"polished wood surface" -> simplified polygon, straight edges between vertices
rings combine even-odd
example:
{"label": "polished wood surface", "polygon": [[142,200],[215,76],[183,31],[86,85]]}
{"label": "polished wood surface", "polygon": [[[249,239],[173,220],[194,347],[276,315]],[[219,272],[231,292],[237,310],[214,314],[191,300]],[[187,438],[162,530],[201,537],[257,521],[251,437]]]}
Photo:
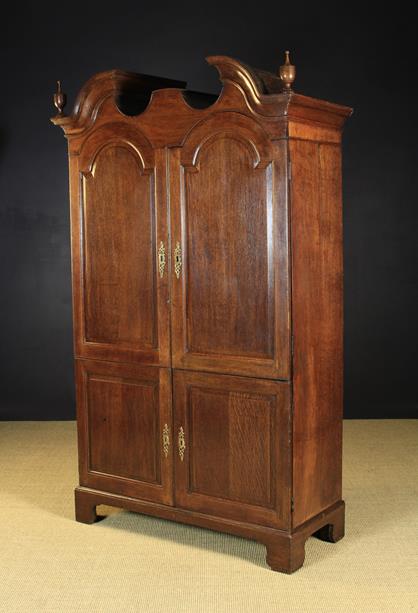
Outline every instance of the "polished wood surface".
{"label": "polished wood surface", "polygon": [[289,384],[265,380],[218,375],[177,370],[174,374],[174,394],[175,434],[183,428],[185,435],[185,451],[184,458],[175,452],[176,492],[176,505],[194,510],[280,528],[286,527],[290,512],[290,483],[289,479],[290,451],[289,445],[290,427]]}
{"label": "polished wood surface", "polygon": [[186,91],[184,83],[115,70],[94,75],[82,89],[69,117],[61,111],[51,121],[63,128],[69,144],[73,299],[80,476],[80,486],[76,491],[76,518],[85,523],[96,521],[95,505],[108,504],[260,540],[267,546],[267,561],[273,569],[291,573],[303,564],[305,540],[313,533],[325,540],[337,541],[344,534],[344,504],[341,498],[342,322],[341,131],[351,109],[291,92],[287,64],[285,79],[224,56],[210,56],[207,62],[217,69],[223,86],[219,97]]}
{"label": "polished wood surface", "polygon": [[77,357],[165,365],[170,366],[169,314],[167,273],[160,277],[156,255],[158,245],[163,241],[167,248],[167,221],[165,151],[154,151],[143,136],[122,123],[102,126],[89,135],[83,143],[79,155],[70,158],[74,328],[75,352]]}
{"label": "polished wood surface", "polygon": [[[198,145],[198,158],[192,167],[183,166],[185,171],[183,185],[187,218],[186,239],[188,244],[187,275],[187,338],[188,352],[201,354],[232,355],[272,359],[273,355],[274,302],[271,287],[273,280],[271,244],[272,223],[269,215],[271,208],[271,162],[267,161],[260,167],[256,150],[250,148],[253,143],[242,138],[239,131],[233,134],[225,132],[217,133],[216,138]],[[183,153],[188,153],[184,146]]]}
{"label": "polished wood surface", "polygon": [[173,448],[170,443],[166,457],[163,447],[163,430],[167,423],[170,442],[172,438],[171,389],[171,374],[169,369],[77,359],[76,363],[77,411],[80,457],[80,484],[86,486],[172,505],[172,454]]}
{"label": "polished wood surface", "polygon": [[[97,154],[91,171],[83,175],[83,218],[85,265],[84,289],[86,294],[85,337],[87,342],[103,343],[115,345],[150,348],[157,348],[156,268],[155,259],[156,244],[153,222],[155,203],[150,201],[153,191],[152,175],[142,173],[138,154],[121,143],[102,148]],[[111,192],[111,207],[108,199]],[[111,261],[108,253],[114,254]]]}
{"label": "polished wood surface", "polygon": [[293,429],[293,454],[294,526],[298,525],[332,504],[341,499],[342,443],[342,322],[343,312],[341,172],[341,159],[339,146],[297,140],[289,142],[293,177],[291,193],[293,345],[293,398],[294,406]]}
{"label": "polished wood surface", "polygon": [[286,150],[283,142],[273,147],[257,122],[232,112],[218,114],[201,122],[190,133],[181,150],[171,150],[170,179],[173,240],[181,244],[183,264],[180,278],[172,277],[172,354],[174,367],[286,379],[289,373],[290,336],[289,331],[287,216],[286,190]]}

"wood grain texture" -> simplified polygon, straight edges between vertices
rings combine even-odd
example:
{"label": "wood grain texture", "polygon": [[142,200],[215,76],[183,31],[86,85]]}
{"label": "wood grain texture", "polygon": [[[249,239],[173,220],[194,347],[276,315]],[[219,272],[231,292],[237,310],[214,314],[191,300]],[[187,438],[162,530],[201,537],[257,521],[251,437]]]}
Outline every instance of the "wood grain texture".
{"label": "wood grain texture", "polygon": [[[74,327],[80,479],[76,494],[76,518],[88,524],[96,520],[95,505],[103,503],[257,539],[266,544],[268,563],[273,569],[291,573],[303,564],[305,539],[312,534],[335,543],[344,533],[344,504],[341,500],[342,323],[341,129],[352,109],[293,93],[283,93],[279,77],[224,56],[210,56],[207,61],[218,70],[223,87],[219,98],[182,90],[184,83],[118,71],[97,74],[82,88],[71,116],[57,115],[52,121],[63,128],[69,143]],[[165,256],[164,271],[159,270],[161,247]]]}
{"label": "wood grain texture", "polygon": [[293,376],[293,453],[294,527],[341,499],[342,441],[342,369],[343,315],[341,161],[339,146],[306,141],[289,141],[292,166],[291,215],[292,255],[292,310],[294,343]]}
{"label": "wood grain texture", "polygon": [[289,468],[290,451],[288,442],[290,424],[289,401],[289,385],[281,382],[174,370],[175,433],[184,428],[186,447],[184,460],[175,452],[176,490],[176,505],[186,508],[278,528],[286,527],[290,510]]}
{"label": "wood grain texture", "polygon": [[158,273],[158,248],[162,239],[167,247],[166,156],[164,149],[153,151],[144,137],[123,124],[110,124],[97,129],[84,142],[80,155],[70,158],[71,184],[71,214],[73,270],[74,332],[76,356],[97,359],[170,365],[169,317],[167,272],[162,279]]}
{"label": "wood grain texture", "polygon": [[203,145],[199,152],[199,170],[193,172],[186,168],[184,186],[186,203],[188,255],[187,266],[187,336],[188,352],[193,353],[266,358],[273,359],[273,329],[274,323],[272,254],[268,247],[272,240],[271,199],[271,164],[261,168],[253,168],[257,163],[254,151],[250,151],[247,144],[236,137],[221,133],[217,139]]}
{"label": "wood grain texture", "polygon": [[333,127],[325,127],[319,124],[301,122],[289,121],[288,126],[288,132],[289,138],[293,139],[312,140],[310,141],[325,142],[340,144],[341,142],[341,129]]}
{"label": "wood grain texture", "polygon": [[172,277],[172,354],[174,367],[284,379],[289,376],[290,362],[287,219],[286,186],[287,159],[284,143],[271,145],[260,125],[242,115],[226,112],[201,123],[190,133],[182,150],[170,150],[171,223],[174,235],[173,240],[181,245],[183,263],[180,278]]}
{"label": "wood grain texture", "polygon": [[[160,430],[158,404],[158,393],[155,382],[140,381],[125,379],[115,379],[93,374],[88,377],[87,386],[88,419],[89,423],[89,471],[109,475],[115,475],[129,479],[153,483],[160,483],[160,450],[158,443]],[[140,458],[136,451],[141,450]]]}
{"label": "wood grain texture", "polygon": [[76,360],[77,402],[77,416],[79,440],[80,484],[117,493],[172,504],[172,443],[166,458],[162,445],[164,424],[168,426],[171,441],[172,439],[171,388],[170,369],[84,360]]}
{"label": "wood grain texture", "polygon": [[129,147],[118,144],[102,148],[96,157],[91,173],[83,175],[83,199],[85,271],[84,288],[86,301],[85,328],[86,341],[91,342],[122,345],[155,349],[157,344],[156,249],[155,234],[153,226],[155,202],[151,199],[154,193],[153,177],[150,173],[142,174],[138,157]]}

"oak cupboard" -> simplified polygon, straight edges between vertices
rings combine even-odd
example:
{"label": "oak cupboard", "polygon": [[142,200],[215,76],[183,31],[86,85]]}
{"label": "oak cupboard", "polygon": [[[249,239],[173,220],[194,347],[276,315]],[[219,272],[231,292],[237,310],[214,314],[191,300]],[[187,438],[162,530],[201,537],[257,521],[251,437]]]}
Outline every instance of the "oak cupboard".
{"label": "oak cupboard", "polygon": [[275,570],[291,573],[303,564],[305,540],[312,534],[334,542],[344,534],[344,504],[341,491],[342,431],[342,253],[341,132],[350,108],[293,93],[294,69],[288,59],[279,76],[251,68],[229,57],[213,56],[206,60],[218,70],[223,86],[219,97],[188,91],[185,83],[117,70],[96,74],[81,89],[71,116],[64,115],[65,96],[59,87],[54,99],[59,113],[51,120],[64,130],[69,145],[73,300],[80,485],[75,491],[76,520],[88,523],[96,520],[96,505],[105,504],[247,537],[266,543],[268,564]]}

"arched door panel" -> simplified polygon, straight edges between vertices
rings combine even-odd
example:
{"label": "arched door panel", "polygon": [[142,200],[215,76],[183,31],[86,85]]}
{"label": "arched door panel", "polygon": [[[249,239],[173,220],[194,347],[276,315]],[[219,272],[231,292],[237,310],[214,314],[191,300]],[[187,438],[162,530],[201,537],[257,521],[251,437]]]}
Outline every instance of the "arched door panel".
{"label": "arched door panel", "polygon": [[179,269],[172,282],[173,307],[172,314],[173,363],[174,367],[274,378],[288,378],[288,346],[287,245],[285,148],[283,143],[272,145],[260,126],[250,118],[236,113],[220,113],[201,123],[190,133],[182,149],[171,151],[171,176],[172,242]]}
{"label": "arched door panel", "polygon": [[85,142],[79,155],[80,199],[80,260],[78,325],[76,331],[76,349],[78,357],[169,365],[169,354],[167,270],[160,271],[159,248],[167,249],[165,178],[165,150],[154,151],[148,142],[137,130],[131,132],[125,125],[117,126],[110,123],[95,131]]}

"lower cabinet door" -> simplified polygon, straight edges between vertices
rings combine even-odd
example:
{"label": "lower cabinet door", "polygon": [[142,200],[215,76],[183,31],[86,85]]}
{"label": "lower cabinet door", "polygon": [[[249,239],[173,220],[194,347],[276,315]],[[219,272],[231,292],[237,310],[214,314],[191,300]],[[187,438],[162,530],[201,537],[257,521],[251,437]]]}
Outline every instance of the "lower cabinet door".
{"label": "lower cabinet door", "polygon": [[169,504],[173,504],[172,460],[171,370],[163,368],[84,360],[76,360],[77,412],[79,451],[80,485],[142,499]]}
{"label": "lower cabinet door", "polygon": [[174,375],[174,402],[175,504],[179,507],[217,516],[284,529],[289,528],[290,514],[290,435],[289,383],[267,380],[175,370]]}

